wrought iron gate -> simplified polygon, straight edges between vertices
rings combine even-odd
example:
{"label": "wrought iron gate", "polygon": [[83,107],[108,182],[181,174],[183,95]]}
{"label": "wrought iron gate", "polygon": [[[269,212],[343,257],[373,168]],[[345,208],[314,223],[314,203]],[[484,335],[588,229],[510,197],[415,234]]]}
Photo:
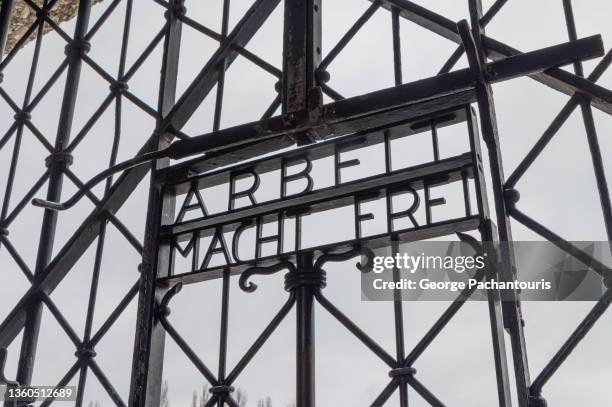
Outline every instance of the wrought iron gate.
{"label": "wrought iron gate", "polygon": [[[612,92],[597,83],[612,61],[599,36],[578,39],[571,1],[563,0],[569,42],[525,53],[486,35],[485,27],[508,1],[498,0],[486,11],[479,0],[467,1],[469,20],[457,22],[408,0],[375,0],[327,53],[322,49],[322,0],[255,0],[231,29],[229,0],[223,0],[219,31],[204,26],[182,0],[150,0],[165,21],[133,61],[127,61],[128,46],[135,33],[132,25],[133,0],[104,0],[99,18],[91,19],[92,0],[79,0],[74,33],[65,32],[50,11],[63,1],[3,0],[0,6],[0,44],[3,49],[10,31],[12,10],[20,3],[36,17],[9,53],[0,57],[0,75],[6,73],[20,51],[35,36],[29,74],[21,86],[24,99],[16,99],[4,86],[15,79],[1,75],[0,97],[13,118],[0,138],[0,150],[12,148],[0,221],[0,244],[32,284],[0,325],[0,348],[6,348],[23,332],[17,373],[3,372],[7,350],[0,352],[0,381],[29,385],[32,381],[43,308],[52,314],[76,348],[76,359],[57,386],[63,386],[79,375],[76,404],[81,406],[87,373],[95,375],[116,405],[159,406],[165,340],[172,338],[211,386],[212,397],[207,405],[238,405],[232,394],[234,381],[287,315],[296,308],[296,406],[314,406],[315,396],[314,304],[318,303],[389,367],[389,384],[364,404],[380,406],[395,395],[403,406],[408,406],[408,387],[434,406],[453,405],[453,400],[441,400],[420,381],[413,364],[465,303],[464,296],[453,302],[412,350],[405,347],[401,300],[394,303],[396,346],[393,354],[383,348],[324,295],[325,273],[331,262],[348,260],[362,252],[361,239],[306,250],[296,241],[294,250],[211,271],[207,254],[202,265],[195,236],[185,249],[175,236],[201,230],[203,226],[181,228],[175,214],[202,208],[196,180],[261,155],[298,145],[302,149],[283,152],[279,159],[290,158],[291,154],[374,134],[385,142],[396,127],[425,123],[433,138],[435,161],[423,180],[450,171],[436,154],[436,128],[450,112],[468,124],[471,144],[461,168],[453,168],[459,179],[473,178],[477,199],[474,209],[466,200],[466,219],[442,224],[430,223],[409,235],[412,240],[478,229],[483,241],[512,241],[511,218],[578,258],[592,264],[593,258],[520,210],[517,184],[576,108],[582,113],[608,241],[612,241],[612,206],[592,109],[612,114]],[[524,334],[525,326],[518,292],[511,302],[501,302],[497,294],[488,299],[499,406],[511,406],[513,392],[521,407],[544,407],[543,387],[607,309],[611,300],[609,275],[601,273],[608,290],[541,372],[529,371]],[[504,174],[491,84],[526,75],[570,97],[566,104],[509,177]],[[332,88],[329,66],[374,14],[389,12],[395,86],[347,99]],[[248,292],[256,287],[247,280],[255,274],[269,274],[286,269],[287,300],[235,367],[227,367],[228,311],[230,287],[235,280]],[[169,320],[169,302],[185,284],[203,281],[212,276],[223,279],[219,370],[212,372]],[[275,78],[275,94],[260,120],[225,128],[221,125],[227,70],[237,58],[244,58]],[[139,278],[96,331],[92,329],[105,237],[111,224],[142,257]],[[129,398],[124,401],[95,360],[97,344],[133,300],[138,306]],[[406,20],[425,28],[458,45],[437,76],[408,83],[402,77],[400,22]],[[84,334],[78,334],[49,296],[95,241],[96,248]],[[103,171],[85,183],[85,175],[70,170],[74,153],[106,111],[115,107],[111,155]],[[219,43],[216,50],[181,94],[177,95],[182,32],[188,28]],[[280,69],[247,49],[247,45],[276,8],[284,7],[283,61]],[[11,241],[10,231],[32,201],[45,209],[33,268]],[[134,157],[121,162],[122,111],[127,103],[144,112],[155,129]],[[90,43],[120,7],[124,7],[123,38],[115,70],[91,56]],[[47,156],[43,173],[26,192],[12,199],[18,163],[25,158],[20,150],[26,134],[37,140]],[[147,217],[143,244],[116,214],[149,172]],[[79,87],[86,67],[108,84],[109,92],[77,130]],[[130,81],[161,48],[161,69],[156,107],[129,87]],[[60,212],[71,208],[84,198],[95,206],[58,252],[53,247]],[[45,28],[65,41],[65,58],[39,88],[36,75],[43,58]],[[53,142],[36,122],[37,108],[64,76],[65,80]],[[199,135],[184,131],[185,125],[216,86],[212,132]],[[298,219],[314,202],[293,202],[281,191],[284,215]],[[499,260],[498,272],[504,279],[514,275],[513,256],[505,251]],[[173,271],[174,258],[193,254],[193,269],[183,274]],[[241,225],[244,215],[230,206],[222,223]],[[601,57],[592,73],[585,78],[582,60]],[[73,183],[77,193],[61,204],[64,184]],[[214,233],[212,251],[223,254],[225,249],[215,250],[223,237]],[[452,70],[465,53],[469,67]],[[490,170],[490,189],[485,188],[485,167]],[[349,185],[346,195],[365,192]],[[260,238],[281,245],[279,236]],[[104,181],[101,196],[91,189]],[[178,193],[187,195],[183,204],[175,202]],[[558,68],[573,63],[574,73]],[[323,194],[318,201],[327,202],[333,197]],[[194,154],[199,158],[173,164]],[[506,356],[511,354],[512,366],[507,366]],[[414,173],[399,174],[414,180]],[[46,190],[45,200],[36,199]],[[486,149],[480,150],[481,137]]]}

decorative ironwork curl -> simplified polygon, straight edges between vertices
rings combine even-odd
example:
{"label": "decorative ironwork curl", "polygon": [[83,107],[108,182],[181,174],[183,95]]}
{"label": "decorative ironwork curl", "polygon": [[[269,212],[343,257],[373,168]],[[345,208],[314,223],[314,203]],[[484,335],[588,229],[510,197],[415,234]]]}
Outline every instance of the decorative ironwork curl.
{"label": "decorative ironwork curl", "polygon": [[170,309],[168,305],[172,298],[181,291],[183,283],[179,282],[169,289],[164,296],[161,301],[157,309],[157,314],[160,319],[164,319],[170,315]]}
{"label": "decorative ironwork curl", "polygon": [[482,243],[472,236],[461,232],[456,233],[461,242],[468,244],[477,254],[479,254],[483,253],[484,249]]}
{"label": "decorative ironwork curl", "polygon": [[242,273],[239,279],[239,287],[244,291],[249,293],[254,292],[257,288],[256,284],[247,280],[254,275],[270,275],[275,273],[281,270],[286,269],[290,272],[295,272],[296,268],[294,264],[287,260],[283,260],[273,265],[262,267],[257,266],[249,268]]}
{"label": "decorative ironwork curl", "polygon": [[321,270],[324,264],[330,261],[334,261],[336,262],[348,260],[359,255],[364,256],[368,260],[365,265],[360,262],[356,262],[356,267],[363,273],[367,273],[371,271],[371,266],[373,261],[374,253],[371,249],[360,245],[355,245],[350,249],[341,253],[325,253],[318,257],[314,264],[314,268]]}

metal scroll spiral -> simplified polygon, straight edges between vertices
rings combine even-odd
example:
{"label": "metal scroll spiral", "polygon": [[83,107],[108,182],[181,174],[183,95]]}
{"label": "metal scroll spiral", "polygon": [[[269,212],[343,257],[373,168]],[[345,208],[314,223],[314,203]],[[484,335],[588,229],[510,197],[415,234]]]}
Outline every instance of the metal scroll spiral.
{"label": "metal scroll spiral", "polygon": [[157,314],[160,320],[164,321],[170,313],[170,309],[168,305],[171,299],[182,290],[182,283],[179,282],[173,286],[167,291],[157,308]]}
{"label": "metal scroll spiral", "polygon": [[282,260],[274,265],[261,267],[257,266],[249,268],[242,273],[239,279],[239,287],[244,291],[250,293],[254,292],[257,288],[256,284],[247,280],[254,275],[271,275],[277,272],[285,269],[291,272],[295,272],[296,268],[294,264],[287,260]]}
{"label": "metal scroll spiral", "polygon": [[332,261],[338,262],[348,260],[359,255],[363,256],[367,261],[365,264],[361,262],[357,262],[355,267],[363,273],[367,273],[371,271],[374,256],[374,252],[369,248],[356,245],[349,250],[339,253],[325,253],[318,257],[313,268],[322,270],[323,265],[327,262]]}

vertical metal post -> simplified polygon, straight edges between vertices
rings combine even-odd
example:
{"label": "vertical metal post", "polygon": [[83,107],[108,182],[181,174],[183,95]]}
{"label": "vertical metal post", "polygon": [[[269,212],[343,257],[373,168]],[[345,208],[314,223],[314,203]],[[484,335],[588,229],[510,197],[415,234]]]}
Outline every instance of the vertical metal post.
{"label": "vertical metal post", "polygon": [[[296,376],[296,407],[315,407],[315,335],[314,312],[314,294],[316,287],[311,284],[304,284],[296,287],[296,313],[297,329],[296,334],[297,342],[296,353],[297,351],[296,362],[297,371]],[[310,252],[297,255],[297,273],[303,273],[316,272],[313,269],[313,253]]]}
{"label": "vertical metal post", "polygon": [[[61,197],[64,168],[71,163],[71,156],[65,152],[70,137],[82,63],[82,54],[88,50],[88,44],[85,40],[91,9],[91,0],[80,0],[79,4],[75,31],[73,39],[66,47],[69,63],[53,154],[47,158],[47,165],[49,169],[49,181],[46,199],[52,201],[59,201]],[[42,314],[42,303],[40,299],[35,299],[28,307],[19,361],[17,376],[17,381],[22,385],[30,384],[32,376]],[[46,209],[43,218],[33,283],[42,275],[52,256],[58,213],[54,211]]]}
{"label": "vertical metal post", "polygon": [[[281,96],[283,114],[289,114],[315,107],[320,103],[320,92],[316,92],[316,71],[321,61],[321,0],[285,0],[284,18],[283,71]],[[307,142],[307,139],[301,139],[297,142]]]}
{"label": "vertical metal post", "polygon": [[[318,103],[314,92],[316,85],[316,70],[321,60],[321,0],[285,0],[284,19],[283,70],[281,97],[283,114],[290,114],[306,109],[314,103]],[[315,362],[314,343],[314,285],[302,285],[296,288],[297,338],[296,353],[296,407],[313,407],[315,403],[315,390],[314,367]],[[313,253],[298,254],[297,261],[298,273],[313,271]],[[297,139],[299,143],[310,142],[308,138]]]}
{"label": "vertical metal post", "polygon": [[[473,39],[467,40],[465,32],[461,34],[472,71],[479,79],[476,84],[477,99],[479,108],[482,132],[488,151],[499,238],[502,243],[501,247],[501,275],[507,279],[511,279],[515,272],[513,253],[508,250],[510,246],[504,243],[512,243],[512,236],[506,202],[506,193],[504,189],[504,176],[494,102],[491,86],[484,81],[482,69],[486,58],[481,42],[484,31],[482,7],[481,0],[469,0],[469,8]],[[517,293],[513,293],[514,301],[507,301],[503,303],[504,325],[510,333],[519,406],[526,407],[530,404],[529,389],[530,381],[525,340],[523,330],[523,321],[519,298]]]}
{"label": "vertical metal post", "polygon": [[[400,29],[400,12],[398,8],[392,6],[391,11],[392,35],[395,85],[401,85],[403,81],[402,76],[401,32]],[[395,291],[393,304],[394,310],[394,319],[396,350],[396,356],[397,360],[402,360],[405,356],[404,325],[402,295],[400,291]],[[409,403],[408,394],[408,384],[406,376],[399,376],[399,399],[401,407],[408,407]],[[392,236],[391,240],[392,248],[392,255],[395,256],[399,251],[399,242],[397,236]],[[389,152],[390,145],[388,144],[386,149],[387,153],[386,161],[387,165],[387,171],[391,173],[391,156]],[[395,266],[393,270],[393,277],[394,281],[399,281],[401,276],[400,270]],[[389,219],[389,231],[392,230],[393,221]],[[386,143],[390,143],[390,138],[386,137]]]}
{"label": "vertical metal post", "polygon": [[[0,4],[0,62],[2,61],[10,27],[10,23],[14,1],[12,0],[3,0]],[[0,83],[2,77],[0,72]]]}
{"label": "vertical metal post", "polygon": [[[490,243],[499,241],[496,229],[490,216],[483,164],[478,129],[474,110],[469,106],[467,110],[469,136],[472,155],[476,201],[480,218],[480,228],[481,238],[485,245],[485,251]],[[512,405],[504,332],[502,306],[500,292],[496,290],[487,290],[491,332],[492,337],[499,405],[501,407],[508,407]],[[493,277],[499,278],[499,275],[495,275],[498,270],[494,270],[489,267],[489,272],[493,275],[487,275],[486,278]],[[488,256],[489,260],[494,257]],[[465,193],[469,193],[466,189]]]}
{"label": "vertical metal post", "polygon": [[[165,331],[154,316],[156,303],[165,292],[165,288],[157,286],[157,277],[169,275],[171,270],[169,245],[160,245],[158,237],[160,224],[172,223],[175,209],[175,197],[163,191],[156,177],[157,171],[169,165],[169,160],[165,159],[156,161],[151,173],[144,246],[143,259],[140,269],[141,274],[140,282],[131,379],[128,405],[135,407],[159,407],[160,399],[165,338]],[[175,100],[182,25],[179,17],[185,13],[184,0],[171,0],[169,6],[167,15],[167,31],[164,46],[158,106],[160,117],[165,117],[174,106]],[[164,148],[170,144],[172,137],[166,133],[158,133],[157,149]]]}

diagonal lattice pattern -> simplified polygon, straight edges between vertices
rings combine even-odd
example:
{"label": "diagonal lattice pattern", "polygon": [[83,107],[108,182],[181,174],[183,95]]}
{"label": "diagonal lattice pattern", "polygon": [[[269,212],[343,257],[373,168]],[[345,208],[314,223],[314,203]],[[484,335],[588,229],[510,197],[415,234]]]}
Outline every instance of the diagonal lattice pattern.
{"label": "diagonal lattice pattern", "polygon": [[[277,0],[259,0],[252,3],[239,21],[230,28],[230,1],[224,1],[218,31],[195,18],[181,1],[151,1],[150,7],[165,18],[135,58],[128,59],[128,51],[135,29],[131,26],[134,2],[129,0],[104,2],[98,19],[90,19],[92,1],[81,1],[73,33],[59,25],[64,19],[56,12],[62,1],[2,2],[2,14],[11,13],[11,6],[20,15],[36,16],[24,29],[14,30],[0,65],[2,74],[16,61],[19,50],[32,40],[32,60],[20,98],[0,86],[2,105],[13,117],[0,139],[0,149],[12,149],[0,220],[0,243],[32,285],[0,326],[0,346],[8,346],[23,329],[24,337],[17,379],[23,383],[30,381],[34,364],[26,358],[35,348],[43,305],[54,317],[76,349],[76,361],[57,385],[65,385],[78,376],[77,406],[82,404],[87,373],[94,375],[116,405],[140,405],[145,401],[139,391],[150,379],[144,366],[151,362],[156,344],[145,343],[156,330],[151,321],[157,320],[218,391],[211,404],[222,399],[229,405],[236,405],[227,388],[238,373],[211,373],[163,315],[157,315],[152,303],[157,275],[155,264],[155,228],[152,221],[147,222],[144,242],[118,217],[118,211],[149,172],[150,166],[128,168],[115,178],[108,177],[99,195],[85,187],[86,178],[69,167],[101,118],[110,111],[114,119],[111,152],[103,169],[114,167],[123,148],[122,113],[128,105],[146,115],[155,129],[137,153],[141,154],[167,147],[174,138],[185,140],[197,135],[182,130],[210,93],[215,92],[210,138],[222,138],[232,130],[222,128],[226,74],[237,58],[244,59],[272,77],[276,84],[267,105],[261,107],[261,120],[250,126],[267,129],[279,112],[300,117],[305,101],[317,101],[309,91],[317,85],[325,96],[334,101],[347,100],[335,87],[329,68],[373,16],[388,12],[393,54],[393,82],[397,86],[407,83],[402,75],[401,24],[409,20],[455,43],[457,47],[438,71],[442,75],[452,71],[464,54],[474,78],[481,76],[487,59],[499,60],[521,52],[487,35],[484,29],[503,9],[507,1],[496,0],[486,12],[477,0],[468,2],[472,30],[408,0],[374,0],[327,54],[316,47],[295,58],[287,51],[281,68],[248,50],[246,46],[281,2]],[[580,61],[574,63],[574,74],[555,67],[531,74],[531,78],[571,97],[510,177],[504,177],[491,86],[482,77],[476,88],[483,137],[489,153],[497,225],[501,240],[511,240],[510,221],[511,217],[578,258],[588,258],[550,228],[544,226],[518,209],[515,187],[573,112],[579,109],[583,121],[608,240],[612,240],[612,208],[593,110],[612,114],[611,91],[596,83],[604,74],[612,59],[609,50],[587,78]],[[30,262],[11,241],[12,224],[20,219],[32,198],[46,194],[49,200],[60,201],[63,183],[83,192],[93,208],[70,238],[53,254],[53,243],[58,215],[51,211],[45,212],[38,252]],[[610,305],[608,291],[533,382],[529,377],[520,303],[503,304],[504,324],[510,335],[519,406],[543,406],[542,388]],[[99,280],[102,276],[102,256],[109,222],[138,254],[143,256],[140,281],[125,289],[125,295],[96,332],[93,322]],[[137,294],[139,298],[139,319],[144,325],[138,327],[130,400],[124,400],[95,360],[95,347]],[[392,357],[318,291],[314,295],[321,305],[397,372],[373,405],[381,405],[399,387],[400,405],[408,405],[407,384],[432,405],[444,405],[408,369],[430,341],[427,337],[406,359]],[[96,242],[84,334],[78,334],[51,297],[52,292],[92,244]],[[176,93],[182,30],[188,27],[219,45],[182,92]],[[245,151],[215,151],[210,169],[285,147],[295,142],[310,142],[320,137],[315,130],[296,136],[259,141],[255,135]],[[109,89],[80,129],[72,126],[80,77],[87,68]],[[13,192],[24,137],[31,137],[47,155],[46,166],[22,195]],[[121,27],[123,33],[116,70],[107,70],[107,61],[98,61],[90,50],[99,31],[117,14],[124,9]],[[45,44],[44,32],[52,33],[64,42],[66,54],[42,87],[36,89],[37,71]],[[64,91],[55,133],[49,134],[36,124],[37,107],[65,77]],[[153,64],[161,71],[158,100],[155,105],[129,86],[142,68]],[[295,303],[292,295],[238,367],[243,368]],[[571,1],[562,2],[569,41],[578,40]],[[441,331],[461,305],[453,304],[428,335]],[[509,401],[508,376],[499,380],[500,405]],[[149,216],[154,216],[159,193],[152,183]],[[300,19],[292,21],[286,12],[285,23],[300,25]],[[224,291],[229,284],[229,275],[223,277]],[[395,313],[401,315],[402,304],[396,304]],[[399,356],[407,353],[397,342]],[[305,21],[316,27],[316,17]],[[159,160],[157,170],[169,164]],[[152,57],[160,52],[160,63]],[[299,57],[309,60],[303,67]],[[287,37],[284,45],[294,46]],[[295,72],[305,75],[295,80]],[[306,120],[304,127],[314,126]]]}

